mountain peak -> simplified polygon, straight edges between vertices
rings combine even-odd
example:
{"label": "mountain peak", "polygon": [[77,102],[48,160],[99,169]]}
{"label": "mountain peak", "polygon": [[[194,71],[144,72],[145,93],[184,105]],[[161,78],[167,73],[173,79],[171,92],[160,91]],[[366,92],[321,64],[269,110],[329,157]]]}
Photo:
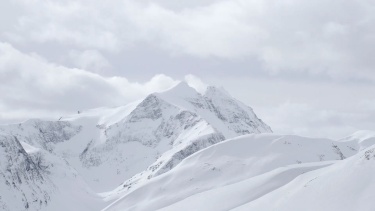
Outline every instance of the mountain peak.
{"label": "mountain peak", "polygon": [[186,82],[182,81],[175,86],[163,92],[157,94],[160,96],[165,97],[179,97],[177,98],[195,97],[198,95],[200,95],[195,89],[189,86]]}

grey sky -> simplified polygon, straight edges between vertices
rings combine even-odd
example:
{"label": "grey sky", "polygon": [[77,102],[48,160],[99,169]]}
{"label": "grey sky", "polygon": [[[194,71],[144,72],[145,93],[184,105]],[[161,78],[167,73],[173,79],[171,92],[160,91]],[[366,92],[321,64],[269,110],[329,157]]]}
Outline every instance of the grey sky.
{"label": "grey sky", "polygon": [[151,92],[166,89],[191,74],[191,81],[201,80],[207,84],[223,86],[234,96],[254,108],[257,114],[271,126],[275,132],[339,138],[358,130],[375,128],[375,59],[375,3],[371,0],[351,1],[347,0],[317,1],[297,0],[227,0],[215,1],[211,0],[180,2],[169,0],[143,0],[139,1],[121,0],[106,1],[90,0],[17,0],[0,2],[0,123],[20,121],[32,117],[55,117],[82,109],[101,106],[116,106],[141,98]]}

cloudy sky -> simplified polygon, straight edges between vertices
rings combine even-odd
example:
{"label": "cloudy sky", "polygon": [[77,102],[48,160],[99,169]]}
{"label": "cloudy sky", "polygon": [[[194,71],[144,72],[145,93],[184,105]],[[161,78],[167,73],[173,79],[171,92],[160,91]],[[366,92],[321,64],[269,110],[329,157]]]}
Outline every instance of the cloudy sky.
{"label": "cloudy sky", "polygon": [[0,2],[0,123],[18,122],[30,118],[54,118],[80,110],[104,106],[118,106],[141,98],[152,92],[164,90],[183,80],[201,87],[207,84],[222,86],[235,97],[254,108],[255,112],[278,133],[286,133],[321,137],[340,138],[358,130],[375,130],[375,1],[371,0],[220,0],[192,0],[183,2],[170,0],[113,0],[109,1],[89,0],[13,0]]}

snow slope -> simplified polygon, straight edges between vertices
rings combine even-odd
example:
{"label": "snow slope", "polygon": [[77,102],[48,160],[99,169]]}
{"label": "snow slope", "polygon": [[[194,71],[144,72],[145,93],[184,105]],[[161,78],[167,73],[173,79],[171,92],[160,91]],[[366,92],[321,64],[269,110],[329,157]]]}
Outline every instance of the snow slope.
{"label": "snow slope", "polygon": [[[343,140],[335,141],[324,139],[313,139],[296,136],[291,136],[268,134],[260,135],[248,135],[239,137],[220,143],[198,152],[182,161],[177,167],[165,174],[155,178],[144,184],[135,190],[127,194],[106,208],[105,211],[122,210],[227,210],[237,208],[243,210],[279,210],[279,205],[270,202],[288,198],[282,196],[288,193],[294,193],[295,190],[283,190],[284,186],[302,177],[308,178],[294,187],[301,189],[302,185],[316,177],[304,175],[314,175],[314,172],[330,172],[336,166],[362,156],[364,151],[358,152],[364,142],[375,144],[371,136],[359,138],[356,134]],[[301,203],[297,200],[291,200],[284,210],[307,210],[297,206],[296,209],[290,209],[289,205],[299,204],[304,205],[308,196]],[[357,178],[349,178],[344,181],[350,183],[354,187],[361,176],[356,174]],[[339,194],[342,187],[338,185],[331,193]],[[262,199],[275,192],[279,193],[270,199]],[[343,192],[344,197],[352,197],[353,194]],[[370,191],[364,197],[370,197],[375,193]],[[338,210],[325,207],[325,209],[310,209],[313,210]],[[317,187],[323,192],[324,188],[317,183]],[[313,196],[319,201],[319,193]],[[257,206],[251,205],[261,200]],[[326,181],[334,180],[333,176]],[[357,210],[352,207],[346,210]],[[345,167],[350,169],[350,164]],[[291,194],[295,197],[299,194]],[[338,172],[335,176],[340,177]],[[367,180],[364,184],[372,180]]]}
{"label": "snow slope", "polygon": [[251,201],[233,210],[241,211],[256,210],[304,210],[308,211],[323,210],[335,210],[350,211],[355,210],[370,211],[374,210],[375,180],[375,145],[372,145],[351,158],[346,159],[328,167],[307,173],[296,178],[295,180],[257,200]]}

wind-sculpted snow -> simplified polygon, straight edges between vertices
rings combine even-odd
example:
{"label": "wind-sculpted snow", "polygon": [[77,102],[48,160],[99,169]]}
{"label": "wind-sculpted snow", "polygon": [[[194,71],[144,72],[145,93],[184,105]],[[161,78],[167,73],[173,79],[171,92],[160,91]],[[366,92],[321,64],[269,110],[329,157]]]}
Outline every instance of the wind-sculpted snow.
{"label": "wind-sculpted snow", "polygon": [[347,137],[340,140],[338,141],[343,142],[354,142],[358,143],[355,149],[351,149],[359,151],[368,147],[375,143],[375,131],[357,131],[357,132]]}

